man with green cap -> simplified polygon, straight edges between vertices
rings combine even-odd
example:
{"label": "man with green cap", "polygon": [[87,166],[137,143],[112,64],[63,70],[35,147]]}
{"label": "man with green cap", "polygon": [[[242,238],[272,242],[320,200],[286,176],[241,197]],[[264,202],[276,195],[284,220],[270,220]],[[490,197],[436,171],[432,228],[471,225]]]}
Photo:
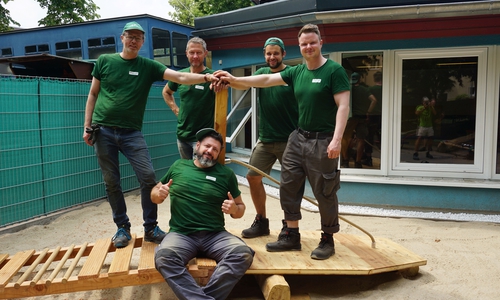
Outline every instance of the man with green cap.
{"label": "man with green cap", "polygon": [[[297,128],[298,116],[298,106],[291,86],[286,84],[277,86],[259,89],[259,139],[253,149],[250,159],[249,164],[269,175],[273,165],[278,160],[281,164],[283,153],[286,147],[288,138],[291,132]],[[260,236],[269,235],[269,220],[266,215],[266,194],[262,180],[263,176],[253,170],[250,169],[246,177],[248,181],[251,195],[257,214],[251,227],[242,231],[243,238],[252,238]],[[280,38],[272,37],[266,40],[263,50],[265,60],[268,66],[261,68],[254,73],[254,75],[265,74],[270,74],[280,72],[291,67],[284,64],[283,59],[286,55],[285,47],[283,42]]]}
{"label": "man with green cap", "polygon": [[92,74],[93,78],[86,104],[85,113],[83,139],[87,145],[93,146],[103,175],[107,197],[112,210],[113,219],[118,229],[112,240],[115,247],[120,248],[127,246],[131,238],[130,231],[131,224],[127,215],[127,209],[121,186],[119,152],[127,158],[134,170],[140,184],[141,194],[141,202],[143,211],[144,241],[160,243],[166,234],[157,226],[157,205],[152,202],[150,196],[151,190],[156,184],[156,178],[151,159],[144,137],[141,131],[146,104],[151,86],[154,82],[168,80],[185,84],[194,84],[212,81],[216,82],[217,78],[209,74],[199,74],[183,73],[168,69],[165,65],[153,60],[139,56],[139,51],[144,43],[145,31],[139,23],[134,21],[125,24],[120,38],[123,46],[121,53],[101,55],[96,62]]}
{"label": "man with green cap", "polygon": [[[229,168],[217,162],[223,146],[223,136],[212,128],[205,128],[200,130],[195,134],[197,141],[194,151],[195,155],[192,160],[180,159],[173,163],[167,172],[153,189],[151,195],[152,201],[159,204],[163,203],[170,196],[171,217],[169,222],[170,231],[155,251],[155,267],[162,275],[178,299],[226,299],[236,284],[243,276],[253,261],[254,251],[239,238],[228,232],[224,227],[226,214],[236,219],[244,216],[245,208],[234,172]],[[197,256],[201,256],[213,259],[217,262],[217,266],[206,285],[202,287],[198,285],[186,268],[189,261]]]}

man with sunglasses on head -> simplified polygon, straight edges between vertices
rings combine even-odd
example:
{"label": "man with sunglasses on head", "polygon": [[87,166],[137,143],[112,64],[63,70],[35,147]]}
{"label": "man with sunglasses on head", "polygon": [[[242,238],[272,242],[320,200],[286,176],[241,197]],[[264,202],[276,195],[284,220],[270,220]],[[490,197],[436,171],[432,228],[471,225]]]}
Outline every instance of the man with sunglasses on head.
{"label": "man with sunglasses on head", "polygon": [[318,26],[314,24],[306,24],[300,30],[298,36],[299,47],[305,63],[278,73],[239,77],[235,77],[226,71],[219,70],[214,73],[221,81],[237,88],[259,87],[261,88],[287,84],[292,85],[298,104],[299,117],[298,128],[290,134],[283,156],[280,183],[280,201],[286,224],[282,229],[277,241],[266,244],[266,250],[271,252],[292,251],[301,251],[299,227],[299,222],[302,217],[300,208],[304,191],[304,183],[307,178],[318,203],[322,233],[318,247],[311,252],[311,259],[325,260],[335,254],[333,234],[340,230],[338,219],[338,200],[336,192],[340,187],[340,171],[337,167],[341,148],[341,140],[349,113],[350,83],[345,69],[339,64],[324,57],[321,50],[323,43]]}
{"label": "man with sunglasses on head", "polygon": [[141,130],[143,122],[143,118],[150,89],[154,82],[168,80],[185,84],[195,84],[211,81],[218,82],[211,74],[201,74],[183,73],[171,70],[159,62],[139,56],[139,51],[144,44],[145,36],[145,30],[138,22],[128,22],[124,27],[120,38],[124,48],[120,53],[100,55],[92,72],[92,82],[86,104],[85,113],[83,139],[87,145],[93,146],[102,172],[107,198],[112,210],[113,219],[118,229],[112,240],[115,247],[120,248],[127,246],[131,238],[130,230],[131,226],[127,212],[125,200],[121,187],[119,151],[129,160],[140,184],[141,196],[141,203],[143,211],[144,240],[149,242],[160,243],[166,234],[158,227],[157,216],[157,205],[151,201],[150,194],[152,189],[156,184],[156,178],[148,148]]}

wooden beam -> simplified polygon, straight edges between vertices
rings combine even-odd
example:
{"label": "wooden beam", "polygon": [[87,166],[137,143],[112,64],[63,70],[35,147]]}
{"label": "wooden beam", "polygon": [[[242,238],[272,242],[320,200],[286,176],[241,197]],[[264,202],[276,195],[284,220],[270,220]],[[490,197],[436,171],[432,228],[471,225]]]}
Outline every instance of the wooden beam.
{"label": "wooden beam", "polygon": [[216,93],[215,105],[214,128],[217,131],[222,135],[223,139],[223,147],[219,155],[218,162],[223,165],[225,164],[225,157],[226,149],[225,145],[227,120],[228,95],[228,89],[224,89],[221,91]]}
{"label": "wooden beam", "polygon": [[279,275],[255,275],[260,287],[264,297],[267,300],[290,300],[291,296],[290,292],[290,288],[283,276]]}

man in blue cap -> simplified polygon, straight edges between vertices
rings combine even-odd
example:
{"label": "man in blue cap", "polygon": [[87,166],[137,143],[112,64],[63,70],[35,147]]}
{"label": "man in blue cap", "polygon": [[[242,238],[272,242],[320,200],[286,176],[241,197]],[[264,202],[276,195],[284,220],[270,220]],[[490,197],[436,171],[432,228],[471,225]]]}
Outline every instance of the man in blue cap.
{"label": "man in blue cap", "polygon": [[113,54],[104,54],[99,57],[92,72],[93,77],[85,109],[84,129],[83,138],[86,144],[93,146],[101,169],[105,185],[107,197],[112,210],[113,219],[118,229],[112,240],[115,247],[120,248],[127,246],[131,238],[130,231],[131,224],[127,215],[127,209],[121,186],[119,151],[127,158],[134,170],[140,184],[141,196],[141,203],[143,211],[144,240],[160,244],[166,233],[157,225],[157,205],[152,202],[150,196],[151,190],[156,184],[156,178],[148,148],[141,130],[148,94],[153,83],[157,81],[169,80],[185,84],[194,84],[212,81],[217,82],[216,78],[210,74],[199,74],[183,73],[171,70],[161,63],[138,55],[139,51],[144,44],[145,30],[138,22],[130,22],[125,24],[120,38],[123,45],[122,52]]}

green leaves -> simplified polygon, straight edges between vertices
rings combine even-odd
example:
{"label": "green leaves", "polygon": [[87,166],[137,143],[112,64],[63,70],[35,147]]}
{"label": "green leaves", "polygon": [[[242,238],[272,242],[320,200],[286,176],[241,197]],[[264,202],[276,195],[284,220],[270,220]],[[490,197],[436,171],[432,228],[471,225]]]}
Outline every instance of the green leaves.
{"label": "green leaves", "polygon": [[169,12],[169,16],[175,21],[193,26],[195,18],[209,15],[216,14],[251,6],[254,4],[251,0],[169,0],[169,4],[176,10],[173,12]]}
{"label": "green leaves", "polygon": [[[100,15],[96,13],[99,8],[92,0],[36,0],[42,8],[47,9],[47,16],[37,22],[39,26],[50,26],[83,22],[89,20],[100,18]],[[11,25],[22,26],[10,17],[10,11],[6,9],[0,4],[0,32],[11,30]],[[0,0],[5,4],[10,1],[16,1],[14,0]]]}

